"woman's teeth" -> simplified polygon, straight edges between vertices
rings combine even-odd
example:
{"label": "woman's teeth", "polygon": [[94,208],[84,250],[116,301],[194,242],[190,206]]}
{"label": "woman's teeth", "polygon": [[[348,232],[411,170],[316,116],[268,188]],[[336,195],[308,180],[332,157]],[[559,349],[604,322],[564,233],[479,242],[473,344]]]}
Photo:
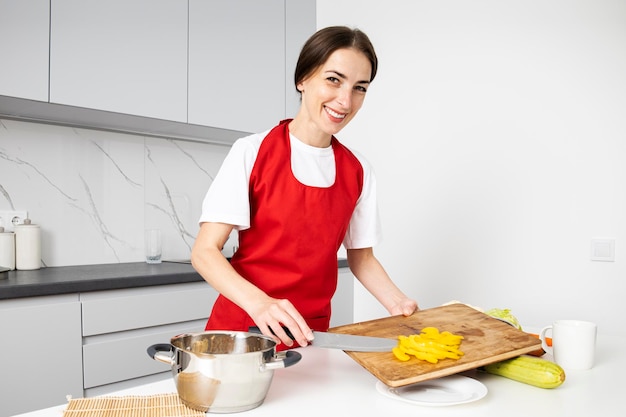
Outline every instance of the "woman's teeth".
{"label": "woman's teeth", "polygon": [[329,108],[326,107],[325,109],[329,115],[330,114],[333,117],[341,119],[345,118],[345,114],[341,114],[334,111]]}

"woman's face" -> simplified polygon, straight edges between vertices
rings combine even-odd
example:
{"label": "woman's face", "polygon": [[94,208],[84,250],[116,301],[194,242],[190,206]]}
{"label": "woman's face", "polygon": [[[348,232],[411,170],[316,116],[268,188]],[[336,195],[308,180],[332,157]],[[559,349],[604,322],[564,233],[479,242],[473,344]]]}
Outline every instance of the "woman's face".
{"label": "woman's face", "polygon": [[338,49],[330,55],[326,62],[309,77],[297,85],[302,94],[302,103],[298,118],[298,126],[305,128],[309,138],[327,137],[335,134],[348,124],[362,106],[371,76],[371,64],[364,54],[354,49]]}

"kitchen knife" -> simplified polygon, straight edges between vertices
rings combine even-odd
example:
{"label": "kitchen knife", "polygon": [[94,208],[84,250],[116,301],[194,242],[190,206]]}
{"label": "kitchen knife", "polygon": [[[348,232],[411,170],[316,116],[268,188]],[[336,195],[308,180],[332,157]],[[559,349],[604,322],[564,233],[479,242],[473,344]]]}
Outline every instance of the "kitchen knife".
{"label": "kitchen knife", "polygon": [[[398,343],[397,339],[392,339],[386,338],[345,334],[333,333],[327,332],[313,331],[314,339],[308,342],[313,346],[323,348],[341,349],[347,351],[372,352],[390,352]],[[255,326],[249,327],[249,332],[254,333],[261,333],[260,329]],[[282,327],[289,337],[295,340],[290,331],[286,327]]]}

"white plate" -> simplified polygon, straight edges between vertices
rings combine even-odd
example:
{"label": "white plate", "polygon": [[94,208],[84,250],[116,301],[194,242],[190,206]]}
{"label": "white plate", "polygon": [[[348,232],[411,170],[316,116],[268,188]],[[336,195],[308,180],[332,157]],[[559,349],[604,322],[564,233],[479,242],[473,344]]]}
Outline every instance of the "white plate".
{"label": "white plate", "polygon": [[387,397],[417,405],[430,406],[447,406],[472,402],[481,399],[486,395],[488,390],[484,384],[472,378],[456,375],[452,375],[436,379],[421,382],[401,387],[395,388],[390,387],[378,380],[376,387],[379,392]]}

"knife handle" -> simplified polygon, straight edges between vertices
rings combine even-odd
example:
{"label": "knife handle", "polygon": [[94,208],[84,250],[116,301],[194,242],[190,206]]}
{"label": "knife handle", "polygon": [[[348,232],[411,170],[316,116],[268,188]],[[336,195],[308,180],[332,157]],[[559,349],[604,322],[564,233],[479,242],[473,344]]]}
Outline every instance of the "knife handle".
{"label": "knife handle", "polygon": [[[262,334],[258,326],[250,326],[248,330],[251,333]],[[295,341],[294,337],[290,331],[286,326],[282,326],[283,331],[284,330],[288,337]],[[269,328],[271,333],[276,336],[274,332],[271,328],[272,327]]]}

